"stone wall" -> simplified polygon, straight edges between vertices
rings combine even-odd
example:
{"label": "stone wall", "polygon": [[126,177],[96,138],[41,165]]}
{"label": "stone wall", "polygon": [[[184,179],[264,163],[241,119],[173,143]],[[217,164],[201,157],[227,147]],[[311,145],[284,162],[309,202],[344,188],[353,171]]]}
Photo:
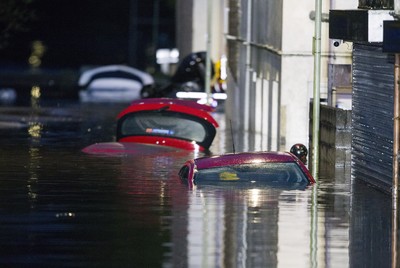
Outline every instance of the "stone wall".
{"label": "stone wall", "polygon": [[[346,174],[350,172],[351,162],[351,143],[352,137],[351,114],[351,110],[345,110],[324,105],[320,105],[320,112],[320,173],[323,176],[334,176],[338,178],[344,178],[344,176],[338,176],[338,172]],[[312,106],[310,106],[310,146],[312,143]],[[312,153],[310,153],[310,164],[312,161]]]}

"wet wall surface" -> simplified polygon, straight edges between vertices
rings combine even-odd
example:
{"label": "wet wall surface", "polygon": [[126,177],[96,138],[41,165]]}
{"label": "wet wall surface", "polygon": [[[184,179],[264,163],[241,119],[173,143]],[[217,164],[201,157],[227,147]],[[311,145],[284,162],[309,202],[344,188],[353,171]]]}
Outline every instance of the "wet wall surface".
{"label": "wet wall surface", "polygon": [[[0,267],[378,267],[391,266],[391,247],[393,240],[391,200],[389,196],[351,178],[347,169],[325,168],[330,172],[322,172],[319,184],[303,190],[288,190],[263,187],[241,187],[205,186],[190,190],[180,182],[177,173],[184,161],[203,154],[188,151],[172,152],[147,152],[143,154],[111,156],[90,155],[80,152],[84,147],[94,143],[112,141],[115,136],[115,117],[125,105],[81,104],[77,102],[45,103],[34,102],[29,106],[0,106]],[[214,154],[232,152],[232,136],[235,141],[236,151],[254,150],[260,147],[257,142],[258,138],[250,134],[226,133],[223,112],[214,115],[221,126],[210,152]]]}

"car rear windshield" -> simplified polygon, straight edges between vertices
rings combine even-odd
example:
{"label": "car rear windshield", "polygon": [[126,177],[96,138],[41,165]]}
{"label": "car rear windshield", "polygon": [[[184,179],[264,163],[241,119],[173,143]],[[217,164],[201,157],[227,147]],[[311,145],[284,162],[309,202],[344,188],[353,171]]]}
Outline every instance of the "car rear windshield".
{"label": "car rear windshield", "polygon": [[210,133],[209,126],[200,118],[199,118],[181,113],[166,111],[145,111],[143,112],[131,113],[122,118],[119,128],[119,134],[121,137],[128,136],[142,135],[149,136],[165,136],[192,141],[200,143],[207,139]]}
{"label": "car rear windshield", "polygon": [[308,184],[308,180],[306,176],[295,162],[288,162],[284,163],[264,163],[246,164],[203,169],[197,171],[194,180],[195,184],[206,182],[224,182],[242,181],[254,183],[281,184]]}

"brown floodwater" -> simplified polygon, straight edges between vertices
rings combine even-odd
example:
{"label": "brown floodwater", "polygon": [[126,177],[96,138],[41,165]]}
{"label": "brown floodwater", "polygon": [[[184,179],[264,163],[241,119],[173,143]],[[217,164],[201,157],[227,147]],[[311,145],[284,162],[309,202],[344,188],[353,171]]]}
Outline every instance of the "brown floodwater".
{"label": "brown floodwater", "polygon": [[[303,190],[287,190],[267,188],[204,186],[190,190],[178,180],[177,172],[185,160],[203,155],[197,152],[148,152],[136,155],[102,156],[81,153],[84,147],[97,142],[113,141],[115,136],[115,117],[125,104],[83,104],[71,101],[67,102],[34,103],[28,106],[0,106],[0,267],[305,267],[390,267],[392,263],[391,247],[393,239],[391,200],[389,196],[351,178],[349,167],[322,167],[319,184]],[[225,131],[225,115],[221,112],[214,115],[221,126],[210,151],[214,154],[232,152],[232,136],[235,140],[236,151],[256,150],[260,148],[254,135]]]}

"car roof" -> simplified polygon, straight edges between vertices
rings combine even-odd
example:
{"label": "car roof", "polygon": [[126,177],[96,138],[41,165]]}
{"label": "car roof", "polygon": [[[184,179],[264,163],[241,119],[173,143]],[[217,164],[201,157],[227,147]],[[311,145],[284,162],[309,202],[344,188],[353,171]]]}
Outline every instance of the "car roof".
{"label": "car roof", "polygon": [[149,99],[145,99],[135,100],[131,102],[131,106],[132,105],[155,103],[174,104],[180,105],[210,112],[211,112],[215,110],[212,106],[203,104],[200,104],[192,100],[175,99],[171,98],[147,98]]}
{"label": "car roof", "polygon": [[132,113],[143,111],[159,110],[161,109],[169,111],[177,112],[194,116],[202,119],[212,124],[215,128],[220,127],[216,121],[208,112],[203,109],[197,109],[195,105],[194,108],[187,105],[183,105],[178,102],[172,102],[167,100],[159,99],[159,101],[148,99],[144,99],[139,101],[135,102],[119,113],[117,119],[121,118],[127,114]]}
{"label": "car roof", "polygon": [[298,162],[297,158],[291,154],[286,152],[245,152],[243,153],[235,153],[216,156],[198,158],[194,160],[196,165],[197,169],[204,169],[216,167],[237,165],[240,164],[247,164],[263,162]]}
{"label": "car roof", "polygon": [[135,68],[129,66],[123,65],[108,65],[104,66],[96,67],[83,71],[79,78],[78,83],[79,86],[85,86],[89,84],[93,80],[97,78],[112,77],[117,77],[135,80],[135,81],[139,81],[144,85],[150,85],[154,84],[154,78],[150,74]]}

